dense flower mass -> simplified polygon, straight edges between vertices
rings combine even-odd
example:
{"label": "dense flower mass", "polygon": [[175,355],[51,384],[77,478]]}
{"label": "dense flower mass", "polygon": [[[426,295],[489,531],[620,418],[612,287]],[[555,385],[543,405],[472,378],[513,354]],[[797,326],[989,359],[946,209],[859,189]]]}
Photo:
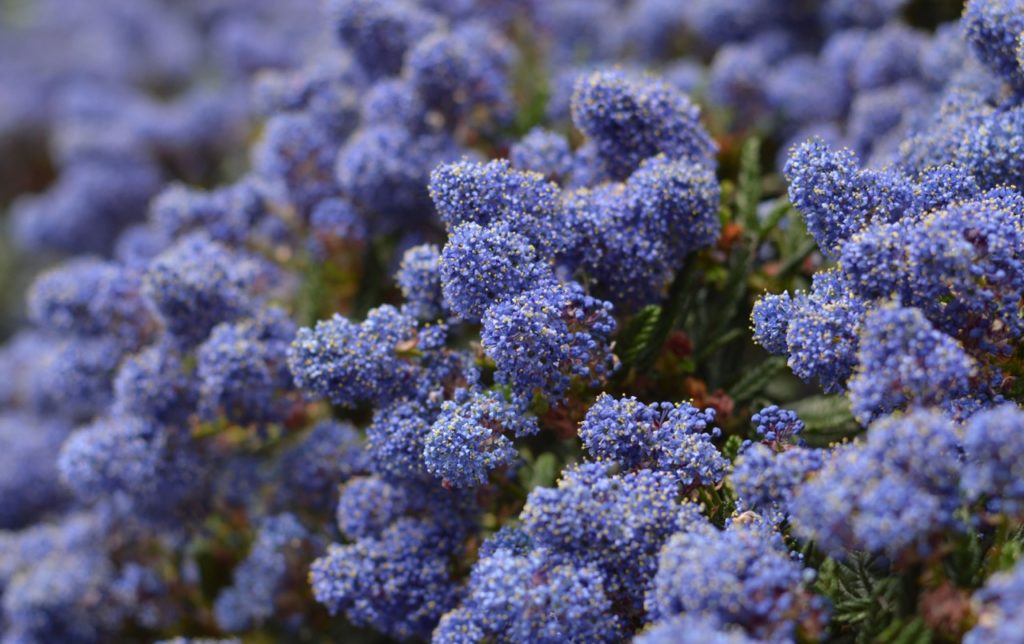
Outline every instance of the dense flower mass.
{"label": "dense flower mass", "polygon": [[444,643],[1019,642],[1024,552],[1024,0],[453,0],[37,0],[0,3],[0,615],[3,643],[425,641]]}

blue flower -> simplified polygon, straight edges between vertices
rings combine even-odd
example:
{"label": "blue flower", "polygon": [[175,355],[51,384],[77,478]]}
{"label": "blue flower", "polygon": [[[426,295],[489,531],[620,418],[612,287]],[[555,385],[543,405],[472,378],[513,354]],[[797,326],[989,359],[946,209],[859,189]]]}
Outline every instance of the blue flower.
{"label": "blue flower", "polygon": [[587,295],[577,283],[562,284],[548,282],[491,306],[485,311],[481,340],[485,352],[496,364],[496,381],[512,387],[517,396],[528,399],[538,391],[555,400],[560,400],[566,393],[573,378],[581,378],[586,383],[596,385],[617,367],[609,345],[615,326],[610,304]]}

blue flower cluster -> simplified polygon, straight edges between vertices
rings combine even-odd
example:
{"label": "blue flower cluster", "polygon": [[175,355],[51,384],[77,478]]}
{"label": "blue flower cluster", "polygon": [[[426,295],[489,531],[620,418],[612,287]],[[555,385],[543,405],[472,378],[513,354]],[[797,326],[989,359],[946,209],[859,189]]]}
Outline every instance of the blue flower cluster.
{"label": "blue flower cluster", "polygon": [[798,561],[790,556],[780,537],[754,515],[739,515],[723,531],[700,519],[689,522],[669,540],[660,553],[658,569],[647,598],[648,611],[655,621],[668,620],[681,615],[704,615],[723,624],[734,624],[742,627],[755,638],[769,640],[787,640],[792,638],[797,620],[809,617],[816,608],[807,594],[805,583],[813,579]]}
{"label": "blue flower cluster", "polygon": [[[943,9],[906,1],[628,0],[377,0],[63,2],[44,0],[0,5],[0,213],[11,241],[0,239],[0,290],[27,297],[0,314],[0,638],[5,642],[250,641],[364,637],[363,629],[400,642],[778,642],[946,636],[974,642],[1018,639],[1024,494],[1024,191],[1024,2],[968,0],[959,23],[939,24]],[[849,570],[880,578],[844,583]]]}
{"label": "blue flower cluster", "polygon": [[[757,302],[752,315],[755,339],[769,352],[786,355],[791,369],[803,379],[818,378],[827,391],[847,391],[855,418],[869,430],[864,444],[837,448],[818,474],[784,494],[795,532],[838,557],[846,549],[930,556],[936,535],[959,525],[956,509],[969,502],[978,511],[1018,518],[1019,509],[1013,482],[1017,455],[1009,434],[1019,412],[1014,405],[997,407],[1011,391],[1020,329],[1022,254],[1019,166],[1011,141],[1020,109],[1017,29],[1024,13],[1020,3],[978,0],[967,3],[962,23],[966,44],[950,29],[941,29],[906,79],[920,72],[927,80],[912,100],[919,107],[892,107],[900,125],[869,153],[848,139],[851,151],[815,138],[792,148],[786,168],[791,203],[801,212],[822,253],[837,264],[815,275],[810,292],[772,294]],[[735,480],[740,497],[757,498],[755,483],[766,477],[741,461],[743,475]],[[892,432],[908,434],[897,442],[920,441],[928,462],[898,456]],[[906,417],[885,419],[885,415],[912,409]]]}
{"label": "blue flower cluster", "polygon": [[778,452],[763,444],[752,444],[742,451],[736,461],[731,473],[730,482],[737,495],[737,509],[755,512],[774,524],[778,524],[788,519],[794,494],[805,481],[822,467],[826,459],[821,450],[808,449],[797,446]]}
{"label": "blue flower cluster", "polygon": [[973,599],[978,606],[977,624],[964,636],[965,644],[977,644],[994,641],[1012,641],[1019,636],[1021,626],[1020,621],[1020,613],[1016,609],[1024,592],[1024,567],[1017,565],[1014,569],[993,575],[983,588],[976,592]]}
{"label": "blue flower cluster", "polygon": [[937,411],[916,411],[903,416],[888,417],[872,424],[864,443],[838,447],[817,474],[793,493],[789,508],[795,532],[831,553],[841,555],[844,548],[886,552],[895,555],[906,549],[926,552],[929,547],[928,537],[955,523],[954,513],[959,506],[960,449],[956,428],[950,420]]}
{"label": "blue flower cluster", "polygon": [[617,400],[603,393],[590,408],[579,428],[579,434],[584,446],[592,456],[600,460],[614,462],[624,469],[648,468],[673,473],[683,485],[714,485],[723,478],[727,463],[711,441],[720,431],[712,427],[715,414],[713,409],[701,411],[686,403],[658,403],[646,405],[631,397]]}
{"label": "blue flower cluster", "polygon": [[490,470],[511,464],[517,456],[512,441],[507,434],[519,438],[537,433],[538,429],[535,417],[524,415],[520,405],[510,404],[492,392],[457,395],[454,400],[445,402],[424,441],[424,463],[428,471],[448,484],[458,487],[477,485],[484,483]]}
{"label": "blue flower cluster", "polygon": [[756,432],[765,441],[775,443],[787,443],[797,439],[806,426],[796,413],[790,410],[781,409],[776,405],[771,405],[762,409],[751,417],[751,422],[756,425]]}
{"label": "blue flower cluster", "polygon": [[329,545],[325,555],[312,563],[309,574],[314,596],[333,613],[343,611],[351,623],[372,627],[395,638],[406,639],[428,635],[443,614],[456,603],[460,591],[449,565],[450,558],[461,555],[462,543],[473,522],[471,497],[444,489],[435,483],[411,481],[393,483],[377,478],[353,479],[343,491],[338,507],[338,526],[353,543]]}
{"label": "blue flower cluster", "polygon": [[976,370],[974,362],[954,339],[936,330],[917,308],[884,307],[871,311],[864,323],[856,373],[849,380],[849,396],[855,417],[866,424],[880,415],[909,406],[935,405],[946,399],[954,399],[970,393],[970,381]]}
{"label": "blue flower cluster", "polygon": [[1006,404],[976,413],[964,425],[962,442],[965,455],[960,486],[966,497],[973,502],[984,498],[993,511],[1019,516],[1024,508],[1024,485],[1021,473],[1024,462],[1024,448],[1021,444],[1021,435],[1018,430],[1024,420],[1024,413],[1013,404]]}

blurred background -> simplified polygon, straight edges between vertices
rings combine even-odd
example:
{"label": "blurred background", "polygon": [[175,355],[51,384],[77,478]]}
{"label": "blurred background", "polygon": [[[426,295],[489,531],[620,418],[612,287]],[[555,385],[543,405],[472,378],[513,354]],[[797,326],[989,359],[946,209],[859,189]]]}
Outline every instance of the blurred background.
{"label": "blurred background", "polygon": [[[195,186],[215,186],[242,174],[247,164],[247,143],[259,134],[258,77],[269,70],[290,70],[310,58],[327,40],[319,0],[0,0],[0,340],[6,339],[21,322],[25,286],[44,267],[69,254],[110,254],[120,232],[145,218],[147,202],[162,186],[177,180]],[[662,49],[699,66],[700,79],[686,81],[708,116],[718,138],[746,136],[744,130],[755,129],[776,148],[784,143],[778,131],[761,123],[725,122],[729,107],[718,104],[707,95],[707,70],[744,36],[704,44],[680,16],[683,2],[613,0],[593,3],[595,8],[584,15],[595,23],[581,31],[582,50],[599,48],[586,40],[606,14],[597,5],[630,15],[658,11]],[[905,24],[930,32],[963,10],[960,0],[914,0],[903,5]],[[637,64],[663,71],[673,71],[674,58],[644,59],[639,34],[627,34],[614,53],[616,60],[627,62],[634,53]],[[518,3],[520,9],[557,17],[580,10],[576,0],[536,0]],[[543,66],[544,34],[522,33],[517,39],[533,45],[540,57],[533,64]],[[544,70],[532,70],[525,78],[544,78]],[[797,6],[808,0],[781,0]]]}

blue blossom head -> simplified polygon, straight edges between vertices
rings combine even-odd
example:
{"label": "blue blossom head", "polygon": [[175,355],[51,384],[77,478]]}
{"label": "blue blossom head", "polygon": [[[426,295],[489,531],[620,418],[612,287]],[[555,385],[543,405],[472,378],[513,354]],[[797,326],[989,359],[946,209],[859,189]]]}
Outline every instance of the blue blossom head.
{"label": "blue blossom head", "polygon": [[235,423],[281,421],[285,412],[280,395],[290,389],[292,381],[286,360],[289,345],[296,332],[295,325],[283,310],[268,307],[253,317],[230,323],[223,323],[214,328],[209,337],[198,349],[196,375],[199,382],[199,412],[205,419],[214,419],[222,416]]}
{"label": "blue blossom head", "polygon": [[908,4],[908,0],[866,0],[862,2],[846,0],[826,0],[822,9],[823,19],[828,26],[835,29],[855,27],[878,28],[894,17]]}
{"label": "blue blossom head", "polygon": [[702,42],[709,46],[719,46],[729,42],[742,40],[767,27],[776,26],[782,17],[776,6],[765,0],[755,0],[751,2],[745,2],[738,0],[728,0],[724,2],[716,2],[712,0],[697,0],[680,8],[691,31],[699,37]]}
{"label": "blue blossom head", "polygon": [[447,135],[415,135],[401,126],[389,125],[376,125],[359,129],[338,152],[336,170],[339,188],[358,208],[373,216],[373,223],[386,231],[405,224],[424,224],[431,211],[430,199],[426,188],[430,170],[438,164],[459,157],[459,151]]}
{"label": "blue blossom head", "polygon": [[[709,203],[717,200],[717,187],[704,182],[708,176],[699,167],[685,162],[667,162],[659,157],[648,161],[637,173],[637,181],[632,184],[607,183],[592,189],[578,189],[565,195],[564,225],[574,231],[576,239],[562,260],[586,276],[596,292],[626,310],[659,301],[667,285],[682,265],[688,253],[708,243],[717,236],[717,227],[707,217]],[[669,222],[679,222],[679,228],[669,228]]]}
{"label": "blue blossom head", "polygon": [[795,440],[803,430],[805,425],[799,418],[796,413],[790,410],[781,409],[776,405],[771,405],[760,410],[751,417],[751,421],[758,435],[762,437],[765,442],[773,442],[786,443]]}
{"label": "blue blossom head", "polygon": [[306,215],[320,200],[337,195],[338,189],[335,181],[334,166],[338,147],[330,131],[305,114],[295,113],[278,115],[269,120],[261,142],[255,148],[253,154],[253,167],[259,175],[282,186],[290,201],[301,214]]}
{"label": "blue blossom head", "polygon": [[804,217],[808,228],[823,253],[832,257],[839,251],[843,242],[865,225],[872,209],[872,195],[861,174],[857,157],[849,149],[833,150],[820,138],[814,138],[798,145],[791,151],[785,167],[785,174],[789,184],[789,198],[794,206]]}
{"label": "blue blossom head", "polygon": [[1019,515],[1024,507],[1024,434],[1021,430],[1024,425],[1024,413],[1015,405],[1007,403],[993,409],[980,411],[969,418],[964,426],[963,441],[965,460],[960,486],[967,498],[972,501],[984,499],[991,510],[1013,516]]}
{"label": "blue blossom head", "polygon": [[625,192],[626,204],[638,233],[663,243],[670,264],[676,269],[685,257],[695,251],[713,244],[718,237],[720,226],[718,215],[719,185],[712,169],[687,159],[673,160],[666,156],[660,155],[644,161],[626,182]]}
{"label": "blue blossom head", "polygon": [[[845,78],[832,74],[830,69],[815,57],[805,54],[796,54],[780,62],[771,61],[775,64],[764,80],[764,90],[767,102],[789,128],[818,121],[825,122],[837,120],[845,115],[846,108],[843,83]],[[759,70],[755,68],[749,71],[755,75]]]}
{"label": "blue blossom head", "polygon": [[332,318],[318,322],[315,327],[299,329],[288,351],[288,364],[297,387],[339,405],[353,407],[366,402],[386,401],[410,387],[417,374],[417,366],[401,353],[414,350],[418,341],[415,319],[389,305],[383,305],[371,311],[363,322],[359,323],[335,314]]}
{"label": "blue blossom head", "polygon": [[810,292],[798,292],[792,300],[789,309],[789,321],[786,332],[786,345],[789,356],[788,364],[796,375],[807,382],[816,377],[827,392],[841,392],[857,364],[857,354],[860,330],[866,310],[865,302],[850,293],[847,280],[839,270],[832,269],[814,275]]}
{"label": "blue blossom head", "polygon": [[868,34],[860,54],[855,60],[852,71],[853,86],[859,90],[868,90],[895,84],[900,81],[916,78],[920,73],[920,58],[928,39],[924,33],[906,26],[897,20]]}
{"label": "blue blossom head", "polygon": [[423,460],[424,454],[424,442],[437,415],[437,411],[434,407],[415,400],[401,399],[375,410],[372,424],[367,429],[367,449],[374,471],[392,478],[416,478],[426,475],[426,467]]}
{"label": "blue blossom head", "polygon": [[883,164],[878,159],[887,159],[888,143],[900,140],[908,117],[908,113],[926,102],[928,96],[925,88],[915,81],[903,81],[896,84],[859,92],[851,105],[847,123],[847,143],[861,156],[869,160],[869,165],[877,166]]}
{"label": "blue blossom head", "polygon": [[149,224],[168,240],[184,236],[189,233],[204,232],[213,240],[228,244],[236,244],[246,239],[255,223],[266,211],[266,186],[255,180],[249,179],[211,191],[203,191],[175,183],[162,190],[152,201],[149,208]]}
{"label": "blue blossom head", "polygon": [[394,484],[383,478],[371,476],[353,478],[342,487],[335,513],[337,524],[342,534],[352,540],[378,536],[393,523],[409,511],[412,505],[411,488],[398,484]]}
{"label": "blue blossom head", "polygon": [[417,92],[427,109],[443,116],[449,129],[453,128],[457,123],[486,115],[481,125],[500,124],[507,121],[511,115],[513,105],[509,87],[511,67],[515,60],[516,51],[500,33],[479,22],[465,22],[449,32],[436,31],[420,40],[408,53],[405,60],[404,73]]}
{"label": "blue blossom head", "polygon": [[451,234],[463,223],[475,223],[485,227],[501,224],[523,236],[544,253],[548,254],[560,249],[566,243],[563,239],[568,231],[561,228],[559,216],[560,208],[558,186],[537,173],[512,168],[507,160],[496,160],[483,164],[468,160],[442,165],[432,171],[430,181],[430,194],[441,220]]}
{"label": "blue blossom head", "polygon": [[1017,0],[970,0],[966,5],[962,21],[964,26],[966,39],[972,48],[976,56],[996,74],[1019,89],[1024,87],[1024,70],[1017,57],[1019,33],[1024,32],[1024,6]]}
{"label": "blue blossom head", "polygon": [[481,339],[485,353],[495,361],[497,382],[511,386],[518,396],[529,400],[537,391],[558,401],[565,395],[574,377],[590,384],[596,384],[613,371],[616,365],[609,343],[615,327],[610,304],[587,295],[576,281],[563,284],[551,281],[491,306],[485,311]]}
{"label": "blue blossom head", "polygon": [[5,446],[3,453],[3,466],[0,471],[0,529],[9,530],[24,527],[47,513],[61,509],[67,501],[67,495],[59,479],[56,455],[69,432],[69,427],[59,419],[39,417],[23,412],[7,412],[0,415],[0,436]]}
{"label": "blue blossom head", "polygon": [[31,320],[39,327],[53,333],[64,335],[110,335],[119,339],[125,348],[130,349],[142,346],[155,329],[155,323],[149,304],[142,295],[142,280],[137,271],[91,258],[81,258],[71,260],[57,268],[49,270],[36,279],[28,294],[28,309]]}
{"label": "blue blossom head", "polygon": [[623,469],[650,468],[675,474],[680,482],[688,486],[713,485],[723,478],[726,467],[726,461],[711,442],[718,432],[712,425],[715,415],[712,409],[701,411],[686,403],[656,403],[647,405],[632,397],[617,399],[603,393],[588,411],[578,433],[589,453],[599,459],[617,462]]}
{"label": "blue blossom head", "polygon": [[918,309],[886,306],[868,313],[863,328],[856,372],[849,382],[849,394],[854,414],[864,425],[881,415],[909,405],[929,406],[966,394],[977,369],[975,361],[967,355],[956,340],[935,329]]}
{"label": "blue blossom head", "polygon": [[758,640],[751,638],[740,628],[723,626],[716,617],[703,614],[699,615],[682,614],[656,623],[633,639],[636,644],[755,644]]}
{"label": "blue blossom head", "polygon": [[373,0],[333,0],[327,5],[338,39],[346,45],[370,77],[393,76],[401,70],[406,51],[420,39],[435,29],[440,25],[440,19],[431,12],[408,0],[388,0],[384,2]]}
{"label": "blue blossom head", "polygon": [[202,235],[192,235],[184,238],[162,253],[152,262],[145,275],[144,290],[161,316],[167,331],[184,347],[194,346],[203,341],[216,324],[235,319],[247,313],[253,307],[253,300],[249,292],[255,277],[251,263]]}
{"label": "blue blossom head", "polygon": [[[747,128],[761,124],[772,112],[772,100],[768,83],[773,74],[773,64],[791,53],[793,43],[784,32],[770,31],[746,41],[727,43],[717,51],[709,68],[707,94],[714,104],[728,108],[732,127]],[[766,4],[759,0],[756,4]]]}
{"label": "blue blossom head", "polygon": [[567,139],[559,133],[538,127],[534,127],[521,139],[509,148],[509,160],[514,168],[541,174],[550,181],[561,182],[571,173],[573,164],[572,150]]}
{"label": "blue blossom head", "polygon": [[173,431],[134,417],[114,417],[99,420],[75,432],[62,447],[58,462],[62,478],[75,493],[85,501],[121,495],[130,499],[134,508],[145,515],[170,516],[188,502],[194,500],[203,487],[204,473],[200,457],[186,439]]}
{"label": "blue blossom head", "polygon": [[537,488],[531,492],[521,515],[522,528],[537,547],[566,555],[573,560],[592,564],[604,573],[608,592],[636,610],[642,605],[644,591],[655,571],[658,551],[674,530],[682,509],[677,502],[679,487],[676,477],[669,473],[643,469],[625,474],[612,474],[609,463],[586,463],[565,469],[556,488]]}
{"label": "blue blossom head", "polygon": [[822,467],[825,453],[821,450],[792,447],[781,452],[756,442],[744,449],[736,460],[730,479],[733,488],[736,492],[738,511],[754,511],[776,526],[786,520],[790,512],[789,506],[795,489],[811,474]]}
{"label": "blue blossom head", "polygon": [[716,147],[700,123],[700,111],[682,93],[660,80],[633,75],[625,71],[613,69],[594,73],[578,80],[572,99],[573,123],[586,135],[595,142],[602,162],[612,177],[621,180],[626,178],[646,159],[663,153],[670,159],[688,159],[695,163],[713,167]]}
{"label": "blue blossom head", "polygon": [[128,357],[122,362],[114,381],[113,410],[120,415],[136,416],[163,424],[183,424],[194,411],[198,398],[197,383],[184,365],[181,353],[168,343],[161,342],[148,347],[137,354]]}
{"label": "blue blossom head", "polygon": [[1019,636],[1024,623],[1019,607],[1024,599],[1024,564],[1018,563],[1015,567],[1007,571],[994,574],[989,578],[984,586],[975,593],[972,599],[976,609],[978,618],[975,626],[965,634],[964,640],[965,644],[983,644],[987,642],[1010,641]]}
{"label": "blue blossom head", "polygon": [[437,319],[443,316],[447,309],[443,298],[440,267],[441,259],[441,250],[435,244],[422,244],[408,249],[403,255],[399,269],[396,275],[396,280],[408,307],[413,311],[418,319],[426,320]]}
{"label": "blue blossom head", "polygon": [[213,608],[214,616],[220,628],[228,632],[238,632],[248,630],[273,616],[277,612],[276,598],[286,585],[290,566],[308,546],[308,533],[295,516],[289,513],[285,513],[264,518],[260,523],[256,538],[247,556],[233,571],[232,584],[222,590],[215,600]]}
{"label": "blue blossom head", "polygon": [[128,267],[139,269],[143,268],[171,243],[171,239],[161,231],[157,230],[154,226],[146,224],[136,224],[127,228],[119,234],[117,241],[113,250],[113,257],[119,262]]}
{"label": "blue blossom head", "polygon": [[29,250],[52,250],[71,253],[105,253],[109,251],[119,231],[141,219],[148,202],[160,188],[159,172],[152,163],[133,157],[109,162],[74,163],[63,171],[57,181],[43,194],[20,197],[12,207],[11,216],[12,236],[19,247]]}
{"label": "blue blossom head", "polygon": [[510,465],[514,462],[518,454],[513,445],[512,438],[535,434],[538,430],[535,417],[525,415],[521,406],[506,401],[498,394],[491,392],[465,392],[454,400],[445,402],[424,441],[423,459],[428,472],[454,487],[469,487],[484,484],[490,471]]}
{"label": "blue blossom head", "polygon": [[44,642],[53,641],[99,643],[115,636],[122,621],[126,616],[126,606],[118,602],[111,589],[115,574],[113,566],[104,554],[88,549],[53,552],[13,579],[6,589],[3,598],[3,611],[5,619],[5,635],[15,641]]}
{"label": "blue blossom head", "polygon": [[486,226],[467,221],[455,228],[441,252],[440,261],[441,286],[445,303],[452,312],[464,319],[471,321],[479,320],[491,305],[503,299],[516,296],[543,281],[551,281],[551,268],[538,255],[536,247],[524,236],[504,222]]}
{"label": "blue blossom head", "polygon": [[961,470],[959,441],[951,421],[937,411],[917,410],[907,414],[887,417],[870,425],[865,443],[847,445],[836,449],[819,473],[797,488],[790,503],[791,519],[796,536],[812,540],[832,556],[841,556],[845,549],[859,549],[896,555],[903,553],[928,553],[927,536],[955,524],[953,514],[959,504],[958,482]]}
{"label": "blue blossom head", "polygon": [[38,411],[55,414],[73,420],[87,420],[103,412],[112,400],[114,378],[124,351],[118,342],[109,337],[102,336],[94,338],[76,338],[60,343],[52,355],[46,357],[38,372],[32,374],[30,401]]}
{"label": "blue blossom head", "polygon": [[255,79],[254,98],[261,113],[269,116],[279,112],[295,112],[304,111],[320,124],[328,128],[333,136],[340,138],[348,134],[359,121],[360,91],[365,83],[365,78],[360,66],[346,52],[338,51],[327,55],[321,54],[299,69],[279,70],[265,70],[258,74]]}
{"label": "blue blossom head", "polygon": [[561,561],[543,550],[521,555],[505,549],[500,549],[476,563],[470,577],[468,595],[456,614],[445,619],[435,634],[435,641],[461,642],[457,635],[461,631],[478,631],[490,636],[515,641],[554,643],[564,641],[615,642],[623,637],[622,625],[612,609],[612,601],[604,591],[602,574],[598,570]]}
{"label": "blue blossom head", "polygon": [[655,619],[664,620],[681,614],[706,615],[722,623],[739,626],[757,639],[792,638],[797,621],[808,613],[805,585],[807,576],[799,561],[790,557],[779,535],[760,525],[755,518],[747,517],[731,523],[726,530],[706,529],[685,530],[672,536],[660,553],[657,571],[647,598],[648,614]]}
{"label": "blue blossom head", "polygon": [[1016,187],[1019,191],[1022,184],[1021,176],[1024,171],[1024,163],[1017,153],[1019,131],[1024,124],[1024,107],[1015,105],[1009,108],[995,111],[981,110],[966,120],[964,127],[954,130],[955,140],[951,141],[953,161],[970,169],[979,184],[986,188],[994,188],[1007,185]]}
{"label": "blue blossom head", "polygon": [[408,80],[400,77],[383,79],[373,84],[362,98],[362,122],[365,126],[384,125],[400,126],[414,132],[423,129],[427,120],[427,109],[415,88]]}
{"label": "blue blossom head", "polygon": [[[1014,250],[1022,241],[1016,214],[1024,207],[1018,194],[1007,189],[998,189],[976,197],[970,197],[893,224],[874,226],[855,236],[843,251],[843,266],[852,287],[864,297],[879,298],[898,296],[903,304],[917,307],[938,329],[960,340],[966,348],[982,358],[985,353],[1001,355],[1009,351],[1009,340],[1021,334],[1022,325],[1016,313],[1016,302],[1024,291],[1024,272]],[[942,196],[927,197],[927,186],[932,182],[927,179],[922,185],[922,201],[934,201]],[[971,183],[966,181],[963,190],[969,190]],[[940,172],[934,179],[949,175]]]}
{"label": "blue blossom head", "polygon": [[310,571],[310,580],[315,598],[333,613],[343,612],[352,624],[373,628],[394,638],[403,639],[427,637],[445,612],[454,607],[458,597],[457,588],[449,570],[449,553],[437,546],[441,536],[433,524],[413,519],[402,519],[390,526],[378,537],[366,537],[348,545],[331,544],[324,556],[313,562]]}
{"label": "blue blossom head", "polygon": [[290,507],[297,503],[316,510],[325,511],[333,507],[338,495],[338,486],[366,468],[366,455],[359,432],[351,424],[332,420],[324,420],[313,426],[299,442],[281,455],[276,471],[281,474],[280,505]]}

